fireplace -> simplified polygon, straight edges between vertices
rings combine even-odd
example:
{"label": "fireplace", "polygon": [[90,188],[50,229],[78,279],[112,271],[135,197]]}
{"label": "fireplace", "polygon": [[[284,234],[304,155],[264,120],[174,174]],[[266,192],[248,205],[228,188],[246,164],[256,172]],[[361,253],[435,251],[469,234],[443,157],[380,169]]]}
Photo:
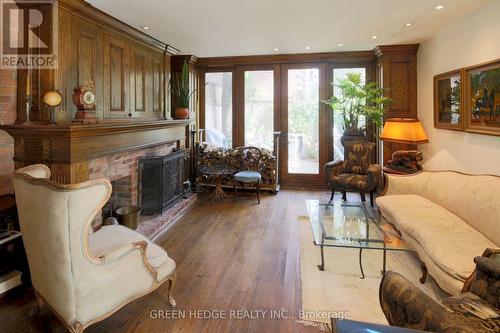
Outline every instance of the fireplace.
{"label": "fireplace", "polygon": [[166,210],[182,200],[183,193],[184,167],[185,150],[177,150],[167,155],[161,156],[139,158],[139,205],[141,206],[143,215],[160,215]]}

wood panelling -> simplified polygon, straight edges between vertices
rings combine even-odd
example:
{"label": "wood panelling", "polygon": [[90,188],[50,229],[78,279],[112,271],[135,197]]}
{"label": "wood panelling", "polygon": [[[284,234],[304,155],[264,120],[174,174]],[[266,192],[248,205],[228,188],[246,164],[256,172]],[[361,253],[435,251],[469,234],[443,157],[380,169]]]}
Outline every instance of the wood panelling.
{"label": "wood panelling", "polygon": [[[76,85],[68,87],[70,91],[75,87],[89,84],[89,82],[93,83],[94,87],[96,91],[102,91],[103,87],[103,35],[97,27],[90,25],[83,20],[78,19],[74,21],[75,38],[77,45],[75,57],[77,63],[76,72]],[[104,102],[103,94],[96,94],[95,107],[96,105],[96,114],[99,118],[103,118]],[[74,116],[76,109],[70,100],[67,111],[68,115],[65,120],[69,120],[69,115]],[[63,107],[61,111],[65,109]]]}
{"label": "wood panelling", "polygon": [[124,118],[129,116],[130,111],[129,96],[129,87],[130,83],[128,79],[129,77],[129,45],[122,40],[118,39],[111,35],[105,33],[104,40],[104,96],[105,118]]}
{"label": "wood panelling", "polygon": [[131,56],[131,112],[134,117],[146,117],[146,110],[152,112],[151,106],[146,104],[152,103],[153,93],[152,86],[153,88],[152,65],[151,54],[140,48],[132,47]]}
{"label": "wood panelling", "polygon": [[[153,38],[134,28],[127,25],[87,4],[82,0],[59,0],[59,7],[59,67],[54,70],[31,70],[33,106],[30,115],[31,120],[48,120],[49,114],[41,100],[44,93],[50,90],[60,90],[63,96],[62,106],[56,111],[56,119],[61,122],[72,120],[76,110],[72,98],[74,88],[90,82],[94,83],[96,99],[96,114],[99,119],[122,119],[131,117],[153,119],[164,119],[166,109],[170,104],[170,92],[165,88],[170,78],[170,54],[176,50],[170,46]],[[25,121],[25,93],[27,70],[19,70],[18,121]]]}
{"label": "wood panelling", "polygon": [[295,63],[315,63],[324,62],[342,64],[349,64],[355,62],[373,62],[375,57],[372,51],[357,51],[353,52],[330,52],[314,53],[292,54],[270,55],[239,56],[199,58],[198,61],[198,65],[204,67],[224,67],[242,65],[290,64]]}
{"label": "wood panelling", "polygon": [[152,76],[153,74],[152,85],[153,83],[152,91],[153,97],[152,95],[153,100],[152,105],[152,111],[156,113],[161,113],[164,108],[164,95],[163,91],[164,83],[164,60],[161,54],[153,54],[153,71]]}
{"label": "wood panelling", "polygon": [[[395,45],[379,46],[373,51],[377,57],[377,71],[376,80],[380,88],[387,89],[386,94],[394,101],[390,105],[386,107],[386,118],[417,118],[417,56],[418,44],[410,44],[406,45]],[[400,150],[405,150],[416,149],[415,145],[400,144],[388,142],[384,142],[382,155],[384,165],[392,156],[393,152]]]}

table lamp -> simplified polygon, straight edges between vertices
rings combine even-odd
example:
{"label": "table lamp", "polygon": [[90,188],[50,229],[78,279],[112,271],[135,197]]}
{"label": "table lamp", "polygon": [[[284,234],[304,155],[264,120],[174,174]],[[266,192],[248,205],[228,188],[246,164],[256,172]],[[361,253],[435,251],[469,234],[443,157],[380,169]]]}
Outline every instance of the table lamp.
{"label": "table lamp", "polygon": [[62,100],[62,95],[57,91],[49,91],[44,94],[43,99],[44,103],[47,104],[50,109],[50,124],[56,124],[55,117],[55,108],[59,106],[61,104]]}
{"label": "table lamp", "polygon": [[[429,143],[429,141],[423,128],[418,119],[408,118],[391,118],[386,120],[383,130],[380,136],[382,141],[406,144],[411,144],[415,145]],[[415,173],[422,169],[420,163],[423,159],[421,152],[409,150],[400,150],[393,153],[392,159],[388,161],[388,166],[391,168],[403,171],[409,173]]]}

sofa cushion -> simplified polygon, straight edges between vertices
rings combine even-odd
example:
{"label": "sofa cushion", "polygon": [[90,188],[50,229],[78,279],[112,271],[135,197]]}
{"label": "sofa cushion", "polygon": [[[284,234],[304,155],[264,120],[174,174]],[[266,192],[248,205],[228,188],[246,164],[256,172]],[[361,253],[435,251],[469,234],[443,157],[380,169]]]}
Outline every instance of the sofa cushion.
{"label": "sofa cushion", "polygon": [[463,281],[470,276],[475,267],[473,258],[482,254],[486,248],[497,246],[460,218],[442,207],[419,195],[409,194],[407,195],[390,195],[377,198],[377,204],[386,220],[400,230],[417,240],[432,261],[448,274]]}

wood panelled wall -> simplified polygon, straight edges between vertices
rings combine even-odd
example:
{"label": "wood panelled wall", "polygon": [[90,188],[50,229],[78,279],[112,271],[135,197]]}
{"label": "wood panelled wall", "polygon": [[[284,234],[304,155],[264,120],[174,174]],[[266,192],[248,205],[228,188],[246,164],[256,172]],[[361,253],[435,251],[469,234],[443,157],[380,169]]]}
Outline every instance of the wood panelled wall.
{"label": "wood panelled wall", "polygon": [[[31,115],[31,120],[47,120],[49,116],[48,111],[43,108],[42,96],[45,91],[58,90],[63,94],[63,102],[56,115],[58,122],[71,121],[76,111],[72,98],[74,88],[92,82],[95,88],[97,117],[101,119],[126,119],[131,118],[154,119],[163,119],[170,116],[170,96],[167,88],[170,77],[170,58],[174,49],[163,43],[121,22],[80,0],[59,0],[59,68],[55,70],[31,70],[33,105]],[[21,94],[18,99],[20,110],[25,110],[24,102],[25,98],[27,70],[20,70],[18,83]],[[18,115],[18,120],[23,121],[25,117],[24,111]]]}
{"label": "wood panelled wall", "polygon": [[[386,93],[393,101],[386,109],[386,118],[417,118],[417,56],[418,44],[412,44],[408,45],[401,45],[379,46],[374,51],[377,58],[376,64],[377,68],[376,73],[376,81],[381,88],[387,89]],[[401,144],[388,142],[384,142],[382,155],[384,164],[391,158],[394,151],[401,150],[409,150],[416,149],[416,145]]]}

